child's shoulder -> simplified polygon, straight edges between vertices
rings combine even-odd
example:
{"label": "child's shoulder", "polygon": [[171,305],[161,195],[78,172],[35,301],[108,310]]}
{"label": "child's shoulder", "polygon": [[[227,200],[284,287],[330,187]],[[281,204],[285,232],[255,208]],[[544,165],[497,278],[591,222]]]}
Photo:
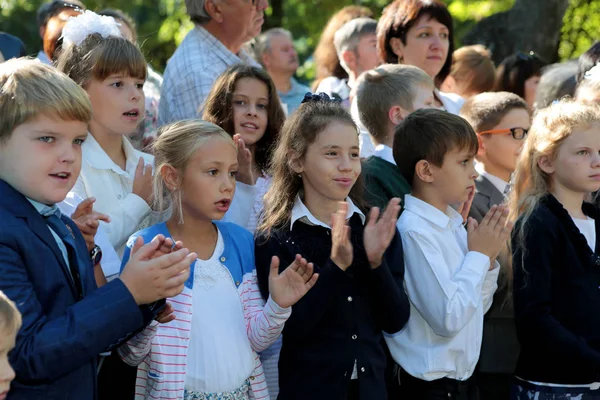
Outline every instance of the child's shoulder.
{"label": "child's shoulder", "polygon": [[127,247],[132,248],[133,244],[138,237],[143,237],[144,243],[148,243],[150,241],[156,236],[160,234],[164,235],[166,237],[171,237],[171,236],[167,228],[166,223],[163,222],[138,231],[131,235],[127,242]]}
{"label": "child's shoulder", "polygon": [[225,240],[229,239],[236,241],[248,241],[253,242],[253,237],[252,233],[243,227],[234,223],[221,221],[216,221],[215,224],[222,234]]}

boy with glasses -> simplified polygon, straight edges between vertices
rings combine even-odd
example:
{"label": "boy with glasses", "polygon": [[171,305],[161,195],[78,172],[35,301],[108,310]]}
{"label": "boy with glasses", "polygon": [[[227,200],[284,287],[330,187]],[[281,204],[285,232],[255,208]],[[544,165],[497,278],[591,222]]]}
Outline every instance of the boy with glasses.
{"label": "boy with glasses", "polygon": [[476,180],[476,191],[471,209],[470,216],[474,218],[479,222],[493,205],[502,204],[508,192],[510,177],[516,166],[516,162],[526,135],[530,126],[531,114],[528,106],[523,99],[514,94],[506,92],[491,92],[479,94],[467,100],[459,114],[469,122],[477,134],[479,142],[479,148],[476,156],[477,164],[476,168],[480,175]]}

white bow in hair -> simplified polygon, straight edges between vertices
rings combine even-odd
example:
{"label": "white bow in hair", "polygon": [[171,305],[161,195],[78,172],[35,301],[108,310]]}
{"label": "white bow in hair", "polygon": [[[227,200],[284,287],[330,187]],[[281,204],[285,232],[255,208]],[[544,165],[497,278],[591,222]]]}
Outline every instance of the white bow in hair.
{"label": "white bow in hair", "polygon": [[119,27],[120,24],[117,23],[114,18],[107,16],[101,16],[91,11],[87,10],[81,14],[75,17],[70,17],[64,27],[62,32],[63,46],[65,48],[72,44],[79,45],[84,41],[87,36],[96,33],[105,38],[109,36],[113,36],[122,37]]}

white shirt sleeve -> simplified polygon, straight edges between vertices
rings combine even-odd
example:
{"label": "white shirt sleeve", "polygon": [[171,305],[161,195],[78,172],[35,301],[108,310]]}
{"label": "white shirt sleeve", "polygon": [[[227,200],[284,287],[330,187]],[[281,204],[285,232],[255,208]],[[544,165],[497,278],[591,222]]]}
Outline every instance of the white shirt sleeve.
{"label": "white shirt sleeve", "polygon": [[487,272],[485,278],[484,283],[482,289],[482,298],[483,302],[484,312],[485,314],[489,310],[492,304],[494,295],[498,287],[497,283],[500,269],[500,265],[496,259],[494,269]]}
{"label": "white shirt sleeve", "polygon": [[441,248],[424,235],[409,231],[402,235],[405,263],[406,267],[405,278],[405,283],[410,300],[425,320],[437,335],[447,337],[452,337],[462,330],[476,313],[482,294],[482,287],[488,271],[489,263],[489,258],[481,253],[472,251],[467,253],[461,265],[454,271],[447,265]]}

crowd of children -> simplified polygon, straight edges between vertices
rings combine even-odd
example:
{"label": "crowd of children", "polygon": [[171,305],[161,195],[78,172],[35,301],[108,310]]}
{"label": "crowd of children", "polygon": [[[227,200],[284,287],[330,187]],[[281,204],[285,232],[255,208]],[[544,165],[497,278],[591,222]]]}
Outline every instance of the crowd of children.
{"label": "crowd of children", "polygon": [[[376,21],[363,17],[336,33],[335,44],[350,79],[321,81],[333,95],[307,93],[299,107],[286,117],[271,77],[259,67],[240,64],[229,67],[215,82],[196,119],[173,122],[160,128],[150,155],[135,149],[128,139],[144,117],[147,64],[136,44],[123,37],[112,18],[87,12],[65,23],[63,45],[55,67],[22,58],[0,64],[0,373],[0,400],[128,398],[133,399],[344,399],[377,400],[600,399],[600,229],[595,195],[600,189],[600,108],[591,98],[600,91],[598,66],[584,76],[578,100],[563,99],[532,115],[531,97],[501,91],[480,93],[464,85],[459,70],[443,69],[469,96],[457,115],[438,108],[443,97],[434,84],[440,73],[402,64],[365,65],[356,56],[374,40]],[[361,158],[361,133],[374,147],[371,157]],[[388,51],[404,51],[406,43],[395,39]],[[440,22],[433,29],[451,36]],[[473,58],[487,57],[476,47]]]}

